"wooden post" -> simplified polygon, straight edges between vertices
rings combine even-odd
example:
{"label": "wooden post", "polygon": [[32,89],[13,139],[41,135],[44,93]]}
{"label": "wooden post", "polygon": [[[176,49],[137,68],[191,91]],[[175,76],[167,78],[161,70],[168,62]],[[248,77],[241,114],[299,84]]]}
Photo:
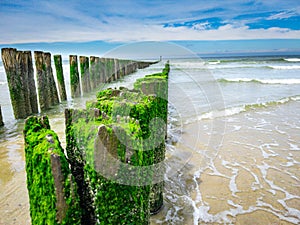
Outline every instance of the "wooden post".
{"label": "wooden post", "polygon": [[48,52],[44,53],[43,54],[44,61],[46,68],[46,74],[47,84],[49,88],[48,89],[48,97],[50,100],[50,106],[57,105],[59,102],[58,94],[54,78],[53,73],[51,62],[51,54]]}
{"label": "wooden post", "polygon": [[67,99],[66,91],[65,86],[64,77],[63,72],[62,59],[61,55],[54,55],[54,62],[56,70],[56,75],[58,83],[58,87],[61,101],[66,101]]}
{"label": "wooden post", "polygon": [[64,180],[64,176],[62,171],[62,167],[60,157],[60,155],[52,153],[50,157],[51,159],[51,168],[54,181],[55,190],[56,198],[56,208],[57,210],[56,217],[59,223],[62,223],[66,215],[66,214],[68,207],[66,203],[64,191],[64,183],[63,185]]}
{"label": "wooden post", "polygon": [[29,100],[31,108],[32,114],[34,114],[38,113],[38,105],[36,87],[34,77],[34,73],[32,57],[31,51],[24,51],[24,56],[26,63],[28,66],[27,70],[28,78],[27,82],[27,86],[29,94]]}
{"label": "wooden post", "polygon": [[90,76],[89,71],[89,58],[84,56],[80,56],[80,68],[81,78],[82,92],[85,93],[90,92],[91,90]]}
{"label": "wooden post", "polygon": [[78,97],[81,96],[81,90],[79,74],[78,69],[78,64],[77,55],[71,55],[69,56],[70,70],[70,76],[71,90],[71,94],[72,98]]}
{"label": "wooden post", "polygon": [[20,73],[21,71],[17,69],[21,67],[20,66],[17,60],[17,50],[13,48],[3,48],[2,51],[2,57],[3,63],[6,73],[9,88],[10,92],[11,101],[14,112],[15,119],[26,118],[27,114],[25,106],[25,100],[23,91],[22,87],[23,85],[22,81],[22,77]]}
{"label": "wooden post", "polygon": [[34,53],[36,69],[37,80],[38,90],[38,94],[40,107],[41,111],[44,111],[50,108],[50,99],[48,98],[49,88],[46,75],[46,66],[44,61],[43,52],[41,51],[35,51]]}
{"label": "wooden post", "polygon": [[95,83],[95,88],[99,86],[101,82],[101,70],[100,59],[99,57],[95,57],[95,81],[96,85]]}
{"label": "wooden post", "polygon": [[3,126],[4,126],[3,117],[2,117],[1,104],[0,107],[0,127]]}
{"label": "wooden post", "polygon": [[114,60],[113,58],[114,62],[114,71],[113,72],[114,76],[114,80],[118,80],[120,78],[119,73],[119,60],[115,58]]}
{"label": "wooden post", "polygon": [[90,56],[90,79],[91,89],[95,89],[97,85],[97,74],[96,70],[97,66],[96,61],[96,57],[94,56]]}
{"label": "wooden post", "polygon": [[104,58],[100,58],[100,66],[101,64],[100,69],[100,82],[102,83],[106,83],[107,71],[106,63],[106,59]]}

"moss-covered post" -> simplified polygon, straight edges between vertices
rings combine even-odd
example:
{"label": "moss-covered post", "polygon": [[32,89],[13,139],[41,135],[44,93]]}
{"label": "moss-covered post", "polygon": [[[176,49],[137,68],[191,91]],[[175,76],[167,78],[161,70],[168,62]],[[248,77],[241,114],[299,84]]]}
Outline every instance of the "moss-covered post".
{"label": "moss-covered post", "polygon": [[58,83],[58,87],[60,96],[60,100],[62,101],[66,101],[67,99],[66,91],[65,87],[64,76],[63,72],[62,59],[61,55],[54,55],[54,62],[56,70],[56,75]]}
{"label": "moss-covered post", "polygon": [[0,107],[0,127],[3,126],[4,126],[4,124],[2,115],[1,104]]}
{"label": "moss-covered post", "polygon": [[[156,137],[162,139],[167,137],[167,123],[168,101],[168,76],[170,68],[168,62],[161,73],[150,75],[146,75],[146,77],[138,79],[134,84],[135,89],[139,90],[145,94],[149,96],[154,95],[158,97],[157,100],[155,107],[154,105],[156,115],[160,115],[159,118],[163,119],[165,124],[164,131],[165,129],[164,137]],[[150,209],[152,214],[156,213],[160,210],[163,205],[163,190],[164,188],[163,173],[161,173],[161,181],[152,185],[151,187],[150,204]],[[165,158],[165,142],[161,142],[158,146],[155,147],[154,154],[154,164],[158,164],[162,162]],[[143,67],[151,64],[139,62],[139,67]]]}
{"label": "moss-covered post", "polygon": [[73,183],[68,163],[56,134],[50,128],[49,122],[47,117],[38,118],[36,117],[31,117],[26,120],[24,131],[25,149],[26,165],[27,183],[30,205],[31,222],[33,225],[46,224],[80,224],[81,210],[79,207],[79,201],[76,192],[76,184]]}
{"label": "moss-covered post", "polygon": [[77,55],[71,55],[69,56],[70,70],[70,74],[71,92],[71,97],[73,98],[81,96],[81,92],[80,79],[78,69],[78,64]]}
{"label": "moss-covered post", "polygon": [[91,85],[89,69],[89,58],[84,56],[80,56],[80,65],[81,81],[82,89],[83,93],[86,93],[91,91]]}
{"label": "moss-covered post", "polygon": [[58,93],[54,78],[53,73],[51,62],[51,55],[49,52],[45,52],[44,54],[43,52],[44,62],[46,67],[46,71],[47,85],[49,86],[48,91],[48,97],[50,100],[50,106],[58,105],[59,101]]}
{"label": "moss-covered post", "polygon": [[[85,158],[84,160],[82,149],[79,148],[80,145],[76,141],[76,136],[74,133],[74,125],[77,121],[77,120],[81,115],[75,110],[69,109],[65,109],[65,120],[66,132],[65,130],[67,144],[66,149],[69,160],[71,171],[75,179],[76,183],[78,187],[77,191],[79,198],[79,203],[82,213],[81,224],[85,224],[90,225],[96,224],[95,211],[93,205],[93,200],[91,194],[91,190],[88,183],[86,178],[84,169],[85,165]],[[82,129],[86,129],[83,126]],[[85,135],[84,133],[81,135]]]}

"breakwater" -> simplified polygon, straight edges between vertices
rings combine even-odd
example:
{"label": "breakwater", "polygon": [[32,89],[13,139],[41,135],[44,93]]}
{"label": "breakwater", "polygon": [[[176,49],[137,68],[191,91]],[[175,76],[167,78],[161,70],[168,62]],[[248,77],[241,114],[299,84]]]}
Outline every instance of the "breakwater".
{"label": "breakwater", "polygon": [[[163,204],[164,168],[158,164],[164,160],[168,101],[168,81],[169,65],[167,64],[161,73],[149,75],[136,81],[132,91],[125,88],[115,89],[109,89],[98,92],[96,101],[87,103],[86,110],[65,109],[66,137],[66,156],[60,144],[56,134],[51,131],[47,117],[40,118],[31,117],[26,120],[24,131],[26,160],[27,182],[30,200],[30,212],[33,224],[149,224],[150,214],[158,212]],[[124,69],[114,70],[114,79],[135,68],[123,67],[119,64]],[[108,63],[116,65],[116,60],[107,59]],[[140,64],[141,68],[146,64]]]}
{"label": "breakwater", "polygon": [[[54,55],[54,62],[56,73],[57,84],[56,84],[52,67],[51,53],[39,51],[34,51],[34,62],[33,61],[31,51],[19,51],[14,48],[2,48],[2,59],[6,74],[14,116],[17,119],[24,119],[39,112],[43,112],[62,101],[65,101],[67,98],[63,72],[61,55]],[[93,56],[89,57],[83,56],[79,56],[79,64],[77,55],[70,55],[69,58],[70,67],[71,95],[72,98],[80,97],[83,93],[86,93],[100,86],[101,84],[117,80],[123,76],[133,73],[137,70],[151,65],[154,62],[142,62],[130,60],[112,59],[101,58]],[[35,65],[36,75],[34,74],[33,62]]]}

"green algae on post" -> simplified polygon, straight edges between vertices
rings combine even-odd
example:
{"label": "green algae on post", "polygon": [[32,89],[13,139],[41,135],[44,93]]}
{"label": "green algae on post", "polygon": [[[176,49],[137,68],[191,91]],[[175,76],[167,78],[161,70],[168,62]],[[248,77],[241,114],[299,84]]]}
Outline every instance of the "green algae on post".
{"label": "green algae on post", "polygon": [[71,55],[69,56],[70,70],[70,74],[71,92],[71,97],[73,98],[81,96],[81,90],[79,74],[78,70],[78,66],[77,55]]}
{"label": "green algae on post", "polygon": [[49,122],[47,117],[37,118],[39,117],[31,117],[26,120],[24,129],[25,151],[26,163],[27,183],[30,205],[30,209],[31,221],[33,225],[40,224],[80,224],[81,213],[78,196],[76,192],[77,187],[73,180],[66,157],[55,132],[53,132],[50,128]]}
{"label": "green algae on post", "polygon": [[61,101],[66,101],[67,99],[66,91],[65,86],[63,70],[62,63],[62,59],[61,55],[54,55],[54,62],[56,70],[56,75],[58,83],[59,92]]}

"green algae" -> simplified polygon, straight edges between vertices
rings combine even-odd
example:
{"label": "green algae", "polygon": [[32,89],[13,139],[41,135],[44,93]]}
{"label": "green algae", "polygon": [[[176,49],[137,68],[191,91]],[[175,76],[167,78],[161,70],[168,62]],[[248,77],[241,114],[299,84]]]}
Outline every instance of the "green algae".
{"label": "green algae", "polygon": [[[24,131],[26,164],[27,182],[30,204],[30,213],[32,221],[32,224],[79,224],[81,215],[78,203],[78,199],[75,191],[77,186],[73,183],[71,186],[72,180],[70,174],[69,165],[63,151],[57,136],[54,131],[50,130],[49,122],[47,117],[39,118],[35,117],[31,117],[26,120]],[[64,218],[59,222],[57,219],[57,210],[56,206],[57,202],[55,188],[54,180],[51,167],[51,155],[57,155],[60,159],[63,179],[62,183],[64,188],[64,194],[67,207]]]}
{"label": "green algae", "polygon": [[[69,209],[67,214],[74,220],[62,223],[67,224],[150,224],[150,214],[158,211],[163,206],[163,181],[152,185],[153,169],[143,173],[144,168],[151,166],[164,160],[165,154],[165,143],[167,116],[167,75],[165,71],[159,74],[146,76],[143,80],[138,80],[134,90],[129,90],[125,88],[104,90],[98,93],[96,102],[88,102],[86,110],[66,110],[66,137],[67,145],[66,150],[68,158],[65,157],[56,135],[50,129],[48,119],[29,119],[24,130],[26,143],[31,143],[26,148],[26,163],[30,169],[39,165],[31,165],[32,159],[40,161],[31,157],[32,148],[45,149],[50,149],[63,158],[65,193]],[[47,183],[43,187],[50,187],[50,193],[44,193],[46,200],[42,199],[43,205],[51,204],[48,215],[37,214],[42,218],[37,218],[36,213],[45,208],[35,209],[35,204],[41,196],[34,197],[34,193],[38,192],[38,188],[34,186],[30,199],[33,203],[32,217],[36,220],[34,224],[57,224],[55,206],[56,198],[52,188],[54,184],[48,157],[49,151],[43,151],[47,162],[41,166],[45,171]],[[52,135],[55,144],[43,141],[47,135]],[[121,163],[110,165],[107,155]],[[29,168],[29,181],[33,176]],[[143,87],[148,84],[150,92]],[[70,188],[75,180],[75,188]],[[75,194],[70,194],[71,190],[75,190]],[[105,156],[101,162],[101,154]],[[133,171],[128,170],[128,166],[133,169]],[[135,182],[140,180],[140,186]],[[112,60],[106,62],[111,65]],[[160,92],[158,94],[152,93],[154,91]]]}
{"label": "green algae", "polygon": [[62,60],[61,55],[54,55],[54,62],[56,70],[56,75],[58,83],[59,90],[60,94],[61,101],[63,101],[67,100],[67,97],[65,87],[64,77],[63,73]]}

